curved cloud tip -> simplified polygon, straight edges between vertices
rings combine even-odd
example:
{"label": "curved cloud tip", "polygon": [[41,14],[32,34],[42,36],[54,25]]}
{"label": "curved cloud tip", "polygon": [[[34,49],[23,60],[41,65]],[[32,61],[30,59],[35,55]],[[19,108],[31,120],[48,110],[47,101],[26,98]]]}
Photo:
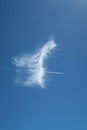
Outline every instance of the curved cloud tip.
{"label": "curved cloud tip", "polygon": [[15,59],[14,57],[12,62],[17,68],[17,72],[18,76],[16,78],[16,82],[18,82],[22,84],[23,85],[27,86],[31,86],[40,85],[43,89],[45,86],[45,82],[46,70],[44,62],[48,57],[48,56],[51,52],[52,50],[56,48],[56,44],[54,40],[49,40],[43,47],[38,50],[38,52],[32,55],[28,55],[16,56]]}

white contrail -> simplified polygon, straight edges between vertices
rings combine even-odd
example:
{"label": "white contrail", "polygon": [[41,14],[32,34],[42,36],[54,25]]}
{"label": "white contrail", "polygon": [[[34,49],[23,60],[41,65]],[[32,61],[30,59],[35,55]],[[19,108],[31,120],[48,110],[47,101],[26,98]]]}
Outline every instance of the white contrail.
{"label": "white contrail", "polygon": [[64,74],[63,72],[58,72],[46,71],[47,73],[59,75]]}
{"label": "white contrail", "polygon": [[[19,82],[23,84],[22,85],[30,86],[33,85],[39,85],[43,88],[44,88],[46,80],[45,81],[46,73],[59,74],[63,74],[60,72],[53,72],[47,71],[46,67],[45,66],[45,61],[48,57],[51,52],[51,50],[55,49],[57,45],[56,44],[54,41],[55,40],[49,40],[43,47],[38,50],[38,52],[32,55],[24,55],[15,57],[12,62],[17,68],[18,77],[15,79]],[[23,70],[25,71],[22,71]]]}
{"label": "white contrail", "polygon": [[[59,75],[64,74],[66,73],[60,72],[56,72],[50,71],[46,71],[46,73]],[[8,67],[0,67],[0,70],[13,70],[17,71],[17,69]],[[30,71],[29,70],[21,69],[21,72],[24,72],[29,73]]]}

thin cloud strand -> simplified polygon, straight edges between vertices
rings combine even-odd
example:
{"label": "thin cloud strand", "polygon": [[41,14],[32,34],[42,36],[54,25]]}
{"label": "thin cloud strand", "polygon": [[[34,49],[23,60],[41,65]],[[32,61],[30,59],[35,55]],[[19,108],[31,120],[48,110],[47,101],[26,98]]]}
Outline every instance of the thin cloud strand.
{"label": "thin cloud strand", "polygon": [[[18,56],[14,58],[13,59],[12,63],[17,67],[17,71],[16,69],[18,76],[16,78],[16,82],[18,82],[22,84],[23,85],[29,86],[40,85],[43,89],[45,85],[45,81],[46,71],[47,71],[45,67],[45,61],[48,57],[52,50],[56,48],[56,42],[55,44],[54,40],[49,40],[43,47],[38,50],[38,52],[32,55],[26,55]],[[24,72],[23,70],[24,68]]]}
{"label": "thin cloud strand", "polygon": [[56,72],[50,71],[46,71],[46,72],[51,74],[62,75],[63,74],[64,75],[66,73],[60,72]]}

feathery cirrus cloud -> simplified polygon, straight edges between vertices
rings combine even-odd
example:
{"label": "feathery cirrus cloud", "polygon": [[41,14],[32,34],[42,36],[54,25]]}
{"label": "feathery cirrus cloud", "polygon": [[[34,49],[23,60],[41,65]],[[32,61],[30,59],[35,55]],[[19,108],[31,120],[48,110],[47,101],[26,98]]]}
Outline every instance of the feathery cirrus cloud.
{"label": "feathery cirrus cloud", "polygon": [[56,48],[57,45],[56,44],[54,40],[50,40],[48,41],[47,41],[43,47],[39,49],[36,53],[30,55],[30,54],[19,56],[14,57],[12,62],[16,67],[17,69],[16,70],[17,74],[16,81],[17,82],[21,83],[22,85],[29,86],[40,85],[43,89],[44,87],[46,82],[45,79],[47,70],[45,65],[45,61],[48,57],[52,50]]}

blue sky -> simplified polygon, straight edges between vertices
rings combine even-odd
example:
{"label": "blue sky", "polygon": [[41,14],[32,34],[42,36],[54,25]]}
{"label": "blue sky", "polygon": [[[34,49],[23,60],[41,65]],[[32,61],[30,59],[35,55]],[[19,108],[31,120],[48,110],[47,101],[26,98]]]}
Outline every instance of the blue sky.
{"label": "blue sky", "polygon": [[[22,1],[17,0],[13,1],[11,0],[5,1],[7,0],[1,0],[0,3],[0,65],[1,66],[0,71],[0,130],[36,130],[34,129],[42,130],[87,130],[87,57],[87,1],[85,0],[42,0],[36,0],[38,1],[32,0],[20,0]],[[58,47],[62,51],[56,51],[53,55],[49,60],[47,64],[48,70],[57,71],[61,71],[65,73],[65,75],[59,75],[57,76],[49,75],[49,81],[45,89],[36,86],[35,88],[26,87],[22,87],[14,83],[15,70],[2,69],[2,67],[15,68],[11,63],[11,58],[17,55],[25,53],[33,53],[37,49],[43,45],[50,37],[54,37]]]}

